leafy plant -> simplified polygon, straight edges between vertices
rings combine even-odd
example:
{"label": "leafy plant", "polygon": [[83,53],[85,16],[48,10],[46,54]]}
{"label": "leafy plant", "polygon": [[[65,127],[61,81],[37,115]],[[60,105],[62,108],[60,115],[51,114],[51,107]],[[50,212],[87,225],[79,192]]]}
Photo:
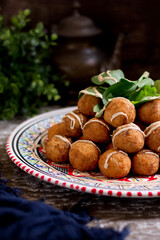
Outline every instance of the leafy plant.
{"label": "leafy plant", "polygon": [[84,93],[98,97],[100,97],[102,101],[98,104],[94,106],[94,112],[96,112],[96,116],[99,117],[102,115],[107,105],[113,98],[118,97],[123,97],[128,99],[136,106],[145,102],[160,98],[160,80],[156,80],[155,83],[150,77],[149,79],[149,74],[148,72],[144,72],[140,78],[136,81],[132,81],[125,78],[124,74],[119,68],[118,70],[108,71],[106,73],[102,73],[93,77],[92,78],[92,82],[99,86],[93,86],[81,91],[79,97],[81,97]]}
{"label": "leafy plant", "polygon": [[26,115],[30,115],[38,112],[39,107],[55,102],[61,98],[59,91],[62,86],[66,86],[68,83],[64,78],[58,75],[52,66],[51,61],[51,57],[52,47],[55,47],[57,36],[54,34],[48,35],[45,31],[43,23],[38,23],[36,27],[28,30],[28,26],[30,10],[19,11],[18,16],[13,16],[9,26],[5,25],[3,16],[0,16],[0,119],[9,119],[18,114]]}

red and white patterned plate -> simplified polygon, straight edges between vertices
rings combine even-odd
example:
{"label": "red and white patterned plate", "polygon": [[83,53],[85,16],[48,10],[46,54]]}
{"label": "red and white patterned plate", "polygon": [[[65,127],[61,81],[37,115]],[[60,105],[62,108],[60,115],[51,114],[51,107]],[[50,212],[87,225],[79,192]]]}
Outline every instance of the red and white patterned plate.
{"label": "red and white patterned plate", "polygon": [[70,107],[41,114],[26,121],[21,124],[13,131],[9,137],[6,145],[6,149],[9,156],[12,161],[20,168],[26,172],[45,181],[64,187],[69,188],[75,190],[96,194],[117,197],[128,197],[141,198],[160,197],[160,174],[158,173],[153,176],[147,177],[141,177],[129,176],[122,179],[108,179],[103,176],[99,171],[95,172],[81,172],[74,169],[72,167],[69,163],[63,164],[52,163],[46,158],[45,153],[43,149],[41,144],[47,133],[47,131],[52,124],[55,123],[61,122],[63,116],[67,113],[73,111],[76,107]]}

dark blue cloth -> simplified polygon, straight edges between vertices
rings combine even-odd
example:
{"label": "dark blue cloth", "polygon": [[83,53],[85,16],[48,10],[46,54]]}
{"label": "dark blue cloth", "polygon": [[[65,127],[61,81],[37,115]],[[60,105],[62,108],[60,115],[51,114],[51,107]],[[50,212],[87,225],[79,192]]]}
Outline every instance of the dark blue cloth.
{"label": "dark blue cloth", "polygon": [[88,228],[85,224],[89,222],[92,218],[85,212],[78,213],[74,213],[66,211],[62,211],[48,205],[41,201],[29,201],[19,196],[19,189],[13,188],[6,186],[5,180],[1,179],[0,182],[0,240],[54,240],[83,240],[81,239],[90,240],[123,240],[129,233],[127,228],[123,229],[121,233],[112,229]]}

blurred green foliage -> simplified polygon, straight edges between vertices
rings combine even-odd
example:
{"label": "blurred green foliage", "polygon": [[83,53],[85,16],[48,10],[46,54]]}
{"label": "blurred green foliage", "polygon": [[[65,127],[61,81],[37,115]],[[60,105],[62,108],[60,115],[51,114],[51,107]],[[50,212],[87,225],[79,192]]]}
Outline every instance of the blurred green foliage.
{"label": "blurred green foliage", "polygon": [[69,84],[63,77],[58,75],[52,65],[51,57],[52,47],[55,47],[57,36],[54,34],[48,35],[45,31],[43,23],[38,23],[34,29],[28,29],[28,26],[30,10],[19,11],[18,15],[12,17],[9,26],[5,25],[3,16],[0,16],[0,119],[10,119],[19,114],[27,116],[38,112],[38,109],[43,106],[56,101],[61,98],[59,90]]}

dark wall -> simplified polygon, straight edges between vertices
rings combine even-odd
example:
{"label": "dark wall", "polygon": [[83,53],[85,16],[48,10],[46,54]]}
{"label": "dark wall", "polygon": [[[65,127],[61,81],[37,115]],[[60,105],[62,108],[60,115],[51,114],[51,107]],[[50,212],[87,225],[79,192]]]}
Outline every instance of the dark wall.
{"label": "dark wall", "polygon": [[[125,36],[122,51],[122,63],[121,67],[129,78],[133,79],[140,75],[143,71],[148,70],[153,78],[160,78],[160,4],[159,0],[153,0],[151,1],[143,0],[80,0],[81,6],[80,12],[85,15],[91,17],[98,26],[103,30],[105,39],[103,41],[103,45],[104,51],[112,51],[116,38],[120,32],[124,32]],[[31,16],[33,26],[36,22],[43,21],[47,29],[51,29],[54,24],[58,24],[61,19],[71,14],[72,12],[72,0],[0,0],[1,12],[6,15],[7,19],[9,19],[11,15],[15,14],[21,9],[29,8],[32,12]]]}

